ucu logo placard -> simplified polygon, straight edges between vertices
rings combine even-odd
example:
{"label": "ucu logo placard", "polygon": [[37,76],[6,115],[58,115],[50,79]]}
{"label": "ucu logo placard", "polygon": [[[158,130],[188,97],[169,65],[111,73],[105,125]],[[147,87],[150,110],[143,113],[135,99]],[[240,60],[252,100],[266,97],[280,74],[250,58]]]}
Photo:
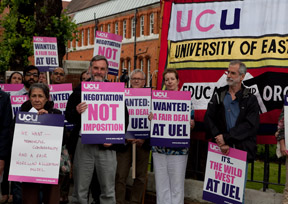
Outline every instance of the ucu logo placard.
{"label": "ucu logo placard", "polygon": [[35,39],[34,37],[35,41],[39,42],[43,42],[43,38],[39,37],[35,37]]}
{"label": "ucu logo placard", "polygon": [[130,90],[124,90],[125,95],[130,95]]}
{"label": "ucu logo placard", "polygon": [[166,98],[167,96],[167,92],[153,92],[153,95],[156,97]]}
{"label": "ucu logo placard", "polygon": [[18,117],[19,120],[23,121],[27,121],[36,122],[38,119],[38,115],[26,114],[22,114],[20,113]]}
{"label": "ucu logo placard", "polygon": [[3,90],[5,90],[5,86],[4,85],[0,85],[0,89]]}
{"label": "ucu logo placard", "polygon": [[12,102],[17,103],[21,103],[21,104],[25,102],[27,99],[27,98],[23,96],[21,97],[12,97]]}
{"label": "ucu logo placard", "polygon": [[51,92],[52,90],[53,92],[53,86],[49,86]]}
{"label": "ucu logo placard", "polygon": [[210,144],[210,149],[218,152],[221,152],[221,150],[219,146],[212,144]]}
{"label": "ucu logo placard", "polygon": [[108,36],[108,34],[106,33],[98,33],[99,38],[100,37],[107,38]]}
{"label": "ucu logo placard", "polygon": [[89,83],[85,83],[84,86],[85,89],[92,90],[99,90],[99,84]]}

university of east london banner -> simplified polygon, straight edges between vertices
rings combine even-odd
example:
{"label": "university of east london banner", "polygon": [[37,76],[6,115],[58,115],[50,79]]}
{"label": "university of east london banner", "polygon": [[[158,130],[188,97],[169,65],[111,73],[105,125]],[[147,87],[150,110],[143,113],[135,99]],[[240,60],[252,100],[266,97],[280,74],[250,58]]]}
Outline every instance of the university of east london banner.
{"label": "university of east london banner", "polygon": [[179,147],[190,147],[190,119],[191,103],[190,92],[184,91],[156,91],[152,90],[152,106],[151,111],[153,114],[153,118],[151,122],[151,137],[150,142],[151,146]]}
{"label": "university of east london banner", "polygon": [[220,148],[217,144],[209,142],[205,176],[203,190],[203,199],[215,203],[220,204],[225,203],[242,204],[246,177],[246,170],[247,166],[246,164],[247,152],[239,150],[232,148],[229,149],[229,155],[222,155]]}
{"label": "university of east london banner", "polygon": [[8,180],[13,181],[51,184],[57,184],[58,180],[60,165],[60,159],[63,134],[64,116],[60,114],[48,114],[38,115],[37,113],[21,112],[16,113],[16,122],[15,126],[10,167],[9,176]]}
{"label": "university of east london banner", "polygon": [[[288,89],[288,80],[283,76],[277,80],[273,80],[277,74],[288,74],[288,28],[283,20],[288,18],[288,2],[280,0],[245,0],[241,1],[197,0],[163,0],[162,5],[163,19],[162,24],[159,62],[158,83],[157,88],[161,90],[162,84],[162,74],[164,69],[175,68],[178,70],[181,90],[191,91],[191,97],[195,111],[195,119],[200,125],[203,121],[207,104],[211,98],[215,87],[226,84],[226,71],[231,60],[240,60],[246,64],[249,77],[247,79],[249,86],[256,92],[258,101],[261,108],[261,122],[258,135],[267,136],[265,139],[257,138],[258,142],[261,141],[265,143],[275,143],[275,137],[270,135],[274,134],[278,116],[283,105],[283,101]],[[195,131],[203,132],[202,125],[195,126]],[[219,82],[224,80],[224,84]]]}
{"label": "university of east london banner", "polygon": [[86,103],[88,107],[85,112],[81,113],[81,135],[82,143],[85,144],[124,143],[125,141],[125,116],[124,83],[96,82],[82,82],[82,90],[81,101]]}
{"label": "university of east london banner", "polygon": [[148,116],[150,113],[151,93],[151,89],[149,88],[126,88],[125,91],[125,103],[128,109],[129,115],[129,123],[126,135],[125,136],[126,139],[145,139],[149,138],[150,134],[150,121],[148,120]]}

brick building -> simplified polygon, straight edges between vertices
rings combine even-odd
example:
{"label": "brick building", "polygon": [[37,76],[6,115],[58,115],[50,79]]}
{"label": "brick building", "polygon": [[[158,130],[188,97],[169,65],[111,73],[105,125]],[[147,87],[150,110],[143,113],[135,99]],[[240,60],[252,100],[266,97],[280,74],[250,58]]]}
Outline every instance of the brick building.
{"label": "brick building", "polygon": [[[118,76],[109,76],[109,79],[113,81],[118,81],[124,69],[126,69],[129,74],[134,68],[134,41],[136,38],[136,67],[143,70],[147,77],[147,87],[151,83],[152,87],[156,87],[158,64],[159,41],[160,13],[160,1],[158,0],[100,0],[73,0],[68,6],[68,11],[78,26],[78,41],[74,40],[68,43],[68,51],[64,59],[64,66],[68,71],[69,76],[73,76],[78,77],[81,72],[89,67],[89,60],[93,57],[94,43],[94,36],[96,28],[95,23],[95,15],[98,21],[97,26],[99,31],[114,33],[123,36],[120,65]],[[137,8],[136,34],[135,31],[135,22],[134,17]]]}

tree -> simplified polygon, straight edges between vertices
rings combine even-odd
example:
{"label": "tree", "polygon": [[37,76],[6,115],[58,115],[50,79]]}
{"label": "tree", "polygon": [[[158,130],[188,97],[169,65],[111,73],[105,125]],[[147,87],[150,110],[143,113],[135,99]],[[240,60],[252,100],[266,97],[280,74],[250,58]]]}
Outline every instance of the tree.
{"label": "tree", "polygon": [[[62,67],[62,60],[66,52],[66,46],[69,40],[73,40],[73,33],[77,33],[77,26],[65,12],[62,12],[62,0],[2,0],[1,2],[1,9],[0,11],[4,15],[1,21],[1,26],[5,29],[0,42],[1,49],[0,50],[0,70],[3,71],[9,68],[12,70],[23,70],[23,67],[29,65],[29,57],[33,56],[33,44],[32,42],[33,36],[57,37],[58,48],[59,64]],[[5,16],[3,12],[5,8],[9,8],[9,11]]]}

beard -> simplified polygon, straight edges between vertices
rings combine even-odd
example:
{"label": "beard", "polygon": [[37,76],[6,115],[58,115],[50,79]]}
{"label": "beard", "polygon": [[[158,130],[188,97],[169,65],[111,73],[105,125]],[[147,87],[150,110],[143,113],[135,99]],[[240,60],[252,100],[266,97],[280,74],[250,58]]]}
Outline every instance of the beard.
{"label": "beard", "polygon": [[25,80],[24,79],[23,83],[26,88],[30,88],[31,85],[37,82],[31,79],[27,81]]}
{"label": "beard", "polygon": [[240,77],[235,79],[229,78],[227,77],[226,81],[229,86],[236,86],[239,82],[240,84]]}
{"label": "beard", "polygon": [[100,75],[95,75],[91,77],[91,80],[95,82],[104,82],[105,79],[106,78]]}

